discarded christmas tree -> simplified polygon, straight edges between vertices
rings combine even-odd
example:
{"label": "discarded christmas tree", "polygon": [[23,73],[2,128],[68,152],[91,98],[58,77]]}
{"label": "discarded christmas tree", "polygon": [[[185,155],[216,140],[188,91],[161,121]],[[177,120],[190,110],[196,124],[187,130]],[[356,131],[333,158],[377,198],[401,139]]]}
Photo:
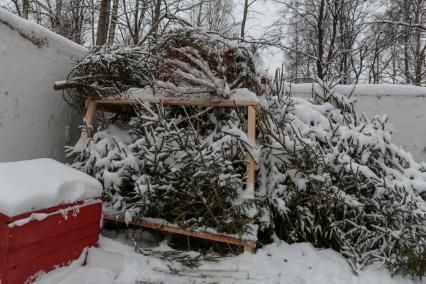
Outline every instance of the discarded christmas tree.
{"label": "discarded christmas tree", "polygon": [[261,134],[259,138],[263,147],[257,195],[264,203],[261,220],[262,230],[272,231],[287,242],[310,242],[319,247],[331,247],[346,256],[355,271],[374,262],[382,262],[394,273],[408,274],[421,277],[426,274],[426,203],[420,196],[426,189],[426,165],[416,163],[408,152],[391,142],[391,126],[387,124],[387,117],[360,118],[353,110],[353,100],[334,92],[331,85],[321,81],[315,88],[315,96],[310,100],[288,96],[285,89],[272,87],[268,103],[268,109],[259,124]]}
{"label": "discarded christmas tree", "polygon": [[137,216],[160,218],[184,227],[215,230],[220,233],[243,235],[252,233],[252,225],[256,211],[254,196],[247,193],[245,178],[246,169],[245,152],[251,146],[243,130],[245,123],[237,109],[231,111],[222,109],[204,108],[182,108],[143,105],[139,108],[138,115],[129,125],[129,130],[117,134],[117,128],[113,126],[106,130],[99,132],[81,149],[72,149],[69,154],[75,158],[74,166],[96,177],[104,184],[106,197],[111,206],[130,221],[132,217]]}

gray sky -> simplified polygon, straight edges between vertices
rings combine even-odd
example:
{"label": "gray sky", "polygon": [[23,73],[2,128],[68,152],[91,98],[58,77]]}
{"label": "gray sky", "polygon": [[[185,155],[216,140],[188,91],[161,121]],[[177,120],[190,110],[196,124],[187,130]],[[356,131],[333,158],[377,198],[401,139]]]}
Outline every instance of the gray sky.
{"label": "gray sky", "polygon": [[[255,37],[261,34],[264,29],[272,25],[275,20],[279,18],[279,9],[278,5],[271,0],[257,0],[251,7],[247,25],[247,33]],[[268,70],[268,72],[273,74],[275,71],[275,69],[281,67],[283,60],[283,55],[282,51],[276,48],[269,48],[261,53],[261,57],[263,64],[263,68]],[[237,21],[241,21],[243,13],[243,0],[235,0],[236,6],[235,13],[235,17]]]}

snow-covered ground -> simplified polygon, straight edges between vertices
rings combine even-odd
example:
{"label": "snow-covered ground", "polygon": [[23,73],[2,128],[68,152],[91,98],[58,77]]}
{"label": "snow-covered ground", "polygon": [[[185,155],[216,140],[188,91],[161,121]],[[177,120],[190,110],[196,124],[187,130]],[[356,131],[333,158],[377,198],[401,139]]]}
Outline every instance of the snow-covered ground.
{"label": "snow-covered ground", "polygon": [[[383,283],[390,284],[395,283],[426,283],[426,281],[414,281],[399,277],[391,277],[387,271],[377,266],[371,266],[355,275],[342,256],[330,249],[321,250],[313,248],[311,244],[305,243],[294,244],[290,245],[284,242],[277,241],[258,250],[255,255],[247,253],[237,256],[224,257],[211,261],[202,261],[200,267],[193,269],[183,266],[177,262],[167,261],[154,256],[146,256],[136,252],[126,239],[121,235],[114,239],[101,236],[99,248],[89,248],[87,255],[82,255],[79,260],[66,267],[59,268],[39,278],[38,284],[58,284],[121,283],[125,284],[142,283],[263,283],[297,283],[304,284],[313,283],[320,284],[324,283],[328,284],[339,283],[351,284],[360,283],[364,284]],[[155,250],[171,250],[165,243],[161,243]]]}

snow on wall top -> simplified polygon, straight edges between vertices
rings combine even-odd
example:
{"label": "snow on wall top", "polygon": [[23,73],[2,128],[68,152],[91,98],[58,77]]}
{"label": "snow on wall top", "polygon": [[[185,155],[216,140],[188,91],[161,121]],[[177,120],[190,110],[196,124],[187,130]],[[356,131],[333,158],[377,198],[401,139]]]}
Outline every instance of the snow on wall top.
{"label": "snow on wall top", "polygon": [[88,51],[86,48],[59,35],[35,23],[31,22],[11,13],[4,9],[0,7],[0,27],[5,26],[15,31],[22,37],[32,43],[35,47],[40,48],[53,45],[60,49],[61,51],[72,54],[84,54]]}
{"label": "snow on wall top", "polygon": [[[344,95],[349,94],[353,91],[353,95],[358,96],[426,96],[426,87],[415,86],[413,85],[389,84],[358,84],[356,85],[339,85],[335,86],[334,90]],[[294,95],[303,94],[311,94],[314,88],[321,88],[318,84],[314,83],[308,83],[296,84],[286,83],[285,85],[288,90]]]}
{"label": "snow on wall top", "polygon": [[101,196],[102,190],[102,185],[95,179],[84,173],[51,159],[40,159],[6,163],[0,163],[0,212],[10,217],[63,204],[84,200]]}

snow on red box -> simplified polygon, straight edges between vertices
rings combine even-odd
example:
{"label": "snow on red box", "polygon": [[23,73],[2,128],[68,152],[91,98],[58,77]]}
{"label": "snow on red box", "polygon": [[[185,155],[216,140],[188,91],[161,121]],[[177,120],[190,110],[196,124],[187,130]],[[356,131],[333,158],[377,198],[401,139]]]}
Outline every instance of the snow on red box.
{"label": "snow on red box", "polygon": [[[65,265],[78,258],[86,247],[94,246],[98,243],[102,210],[101,195],[102,187],[97,181],[86,175],[59,163],[48,159],[36,160],[12,163],[0,163],[0,284],[16,284],[32,282],[38,274],[52,270],[59,266]],[[22,174],[22,170],[27,174],[17,178],[19,174],[14,175],[15,171]],[[27,185],[30,188],[21,188]],[[30,182],[34,186],[29,186]]]}

